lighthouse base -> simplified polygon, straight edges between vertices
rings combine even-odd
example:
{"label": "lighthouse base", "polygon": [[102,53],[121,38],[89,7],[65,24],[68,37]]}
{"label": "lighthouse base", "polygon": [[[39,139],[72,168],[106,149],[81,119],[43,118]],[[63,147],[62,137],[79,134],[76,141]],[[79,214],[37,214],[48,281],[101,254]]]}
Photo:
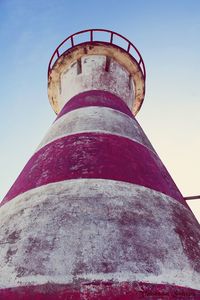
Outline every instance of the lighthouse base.
{"label": "lighthouse base", "polygon": [[0,299],[13,300],[56,300],[54,299],[66,300],[119,300],[162,299],[168,300],[177,299],[200,299],[200,290],[196,290],[184,287],[174,285],[162,284],[155,284],[140,282],[131,282],[133,283],[125,282],[117,283],[110,281],[106,282],[97,281],[93,282],[78,283],[75,285],[63,285],[49,283],[44,285],[16,287],[14,288],[8,288],[0,290]]}

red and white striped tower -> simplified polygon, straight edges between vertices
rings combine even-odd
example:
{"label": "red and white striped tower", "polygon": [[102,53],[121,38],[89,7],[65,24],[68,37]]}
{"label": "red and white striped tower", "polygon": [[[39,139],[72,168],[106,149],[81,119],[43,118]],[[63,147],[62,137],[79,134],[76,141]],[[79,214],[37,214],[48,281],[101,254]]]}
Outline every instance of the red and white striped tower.
{"label": "red and white striped tower", "polygon": [[[80,32],[69,37],[55,50],[50,63],[48,75],[48,87],[50,103],[58,116],[40,145],[23,170],[1,204],[0,213],[1,224],[0,233],[0,299],[50,300],[55,299],[121,299],[174,299],[199,299],[200,295],[200,230],[199,225],[172,179],[134,117],[142,105],[145,91],[145,67],[141,56],[133,44],[119,34],[106,30],[93,29]],[[97,36],[102,34],[103,41]],[[126,43],[126,48],[121,47]]]}

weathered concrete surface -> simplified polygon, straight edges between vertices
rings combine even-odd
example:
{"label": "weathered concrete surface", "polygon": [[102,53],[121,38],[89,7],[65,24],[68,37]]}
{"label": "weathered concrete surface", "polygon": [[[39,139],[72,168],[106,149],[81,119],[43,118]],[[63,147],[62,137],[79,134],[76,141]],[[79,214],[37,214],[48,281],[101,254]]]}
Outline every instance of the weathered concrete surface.
{"label": "weathered concrete surface", "polygon": [[159,284],[155,284],[140,282],[131,282],[115,283],[111,281],[106,282],[96,281],[95,282],[79,283],[66,285],[54,284],[50,283],[38,286],[26,286],[1,290],[0,296],[7,300],[53,300],[57,299],[62,300],[155,300],[159,299],[172,300],[196,300],[200,299],[200,291],[188,288],[186,288],[174,285]]}
{"label": "weathered concrete surface", "polygon": [[0,208],[0,214],[1,223],[0,230],[1,244],[0,267],[0,287],[4,288],[27,285],[37,285],[49,283],[68,284],[79,282],[109,281],[118,282],[130,282],[140,281],[158,284],[162,283],[171,284],[198,289],[200,280],[200,263],[199,259],[200,249],[199,241],[200,237],[200,232],[198,224],[190,210],[186,208],[177,201],[163,194],[141,186],[117,181],[97,179],[76,179],[45,185],[22,194]]}
{"label": "weathered concrete surface", "polygon": [[141,107],[145,90],[145,74],[141,70],[138,63],[124,50],[116,46],[104,43],[94,42],[76,46],[59,57],[49,75],[49,98],[54,109],[59,115],[37,152],[33,155],[4,199],[0,211],[0,270],[0,299],[13,300],[76,299],[113,299],[124,300],[151,299],[152,295],[160,299],[183,299],[183,295],[192,299],[198,297],[200,289],[200,227],[172,179],[130,111],[135,115]]}
{"label": "weathered concrete surface", "polygon": [[187,206],[186,202],[179,191],[168,172],[157,155],[146,147],[132,140],[116,135],[101,133],[89,132],[66,136],[56,140],[48,144],[35,153],[29,161],[4,199],[2,203],[3,204],[19,194],[42,185],[67,179],[90,178],[97,178],[110,179],[138,184],[145,186],[164,193],[172,197]]}
{"label": "weathered concrete surface", "polygon": [[106,60],[106,56],[100,55],[91,55],[89,56],[84,56],[81,60],[82,68],[80,74],[77,74],[77,62],[73,63],[65,72],[61,74],[60,81],[60,95],[59,99],[61,108],[65,105],[66,99],[70,99],[81,92],[89,90],[102,90],[109,91],[115,95],[117,95],[127,103],[128,107],[131,109],[134,97],[133,82],[129,76],[129,72],[118,63],[115,60],[111,59],[108,72],[105,70]]}
{"label": "weathered concrete surface", "polygon": [[125,114],[113,109],[104,107],[90,106],[91,107],[80,108],[72,111],[64,115],[55,122],[53,124],[50,128],[45,137],[42,141],[38,148],[39,149],[46,144],[55,140],[62,137],[77,133],[95,132],[111,134],[118,135],[125,137],[138,142],[147,147],[153,151],[154,150],[146,136],[134,117],[130,117]]}
{"label": "weathered concrete surface", "polygon": [[80,108],[92,106],[105,107],[114,109],[126,114],[131,117],[133,117],[132,113],[126,104],[120,98],[115,95],[111,94],[110,92],[98,90],[90,90],[92,91],[83,92],[71,98],[65,105],[57,117],[56,120],[58,119],[65,114],[73,110]]}
{"label": "weathered concrete surface", "polygon": [[[60,56],[54,65],[49,77],[48,91],[50,103],[57,114],[60,112],[62,108],[69,99],[78,93],[89,90],[94,90],[99,89],[109,91],[123,99],[135,115],[140,108],[140,107],[144,98],[145,89],[143,76],[137,62],[124,50],[118,47],[101,42],[94,42],[93,44],[87,43],[77,46]],[[106,61],[106,57],[109,57],[110,61],[110,65],[108,70],[105,69]],[[77,64],[80,59],[81,61],[81,72],[78,71]]]}
{"label": "weathered concrete surface", "polygon": [[139,125],[123,102],[117,97],[107,92],[99,91],[91,91],[77,95],[66,104],[45,138],[41,147],[32,157],[6,196],[0,211],[1,224],[0,229],[1,244],[0,255],[0,298],[13,299],[50,299],[55,296],[64,299],[133,299],[144,299],[147,292],[147,299],[156,291],[161,298],[167,293],[167,299],[173,299],[178,294],[182,297],[183,293],[191,293],[194,300],[198,292],[188,288],[199,290],[200,272],[199,258],[200,252],[199,246],[200,232],[199,225],[187,205],[166,169],[153,149]]}

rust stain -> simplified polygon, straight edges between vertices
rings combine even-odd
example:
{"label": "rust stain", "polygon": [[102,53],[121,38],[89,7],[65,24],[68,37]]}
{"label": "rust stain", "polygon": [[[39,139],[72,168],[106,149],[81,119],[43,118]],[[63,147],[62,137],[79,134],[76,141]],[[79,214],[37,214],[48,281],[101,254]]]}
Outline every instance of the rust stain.
{"label": "rust stain", "polygon": [[[132,111],[134,115],[138,112],[142,104],[144,98],[145,92],[145,80],[143,76],[142,72],[136,60],[132,57],[124,50],[116,46],[112,45],[107,45],[102,42],[93,42],[93,45],[91,47],[91,43],[84,43],[84,45],[78,45],[69,50],[62,54],[59,58],[55,63],[49,77],[48,86],[48,93],[50,102],[55,112],[58,113],[60,112],[59,97],[59,76],[65,72],[74,63],[78,60],[87,55],[103,55],[110,58],[114,60],[127,70],[133,80],[135,88],[135,97],[134,104],[132,108]],[[52,104],[52,96],[55,102]]]}

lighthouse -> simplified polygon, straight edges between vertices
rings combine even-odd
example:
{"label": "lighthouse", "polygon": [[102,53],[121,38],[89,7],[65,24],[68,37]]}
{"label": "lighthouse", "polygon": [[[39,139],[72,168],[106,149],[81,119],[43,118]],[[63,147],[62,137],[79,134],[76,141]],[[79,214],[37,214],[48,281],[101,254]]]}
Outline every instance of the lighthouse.
{"label": "lighthouse", "polygon": [[73,34],[63,41],[55,50],[50,61],[48,71],[48,95],[50,103],[57,116],[51,127],[1,203],[0,212],[1,225],[0,230],[0,299],[13,300],[20,299],[29,300],[58,299],[65,300],[118,299],[122,300],[145,299],[196,299],[200,296],[200,228],[198,223],[179,190],[137,121],[135,117],[142,105],[144,99],[146,74],[144,62],[137,48],[126,38],[115,32],[102,29],[90,29]]}

